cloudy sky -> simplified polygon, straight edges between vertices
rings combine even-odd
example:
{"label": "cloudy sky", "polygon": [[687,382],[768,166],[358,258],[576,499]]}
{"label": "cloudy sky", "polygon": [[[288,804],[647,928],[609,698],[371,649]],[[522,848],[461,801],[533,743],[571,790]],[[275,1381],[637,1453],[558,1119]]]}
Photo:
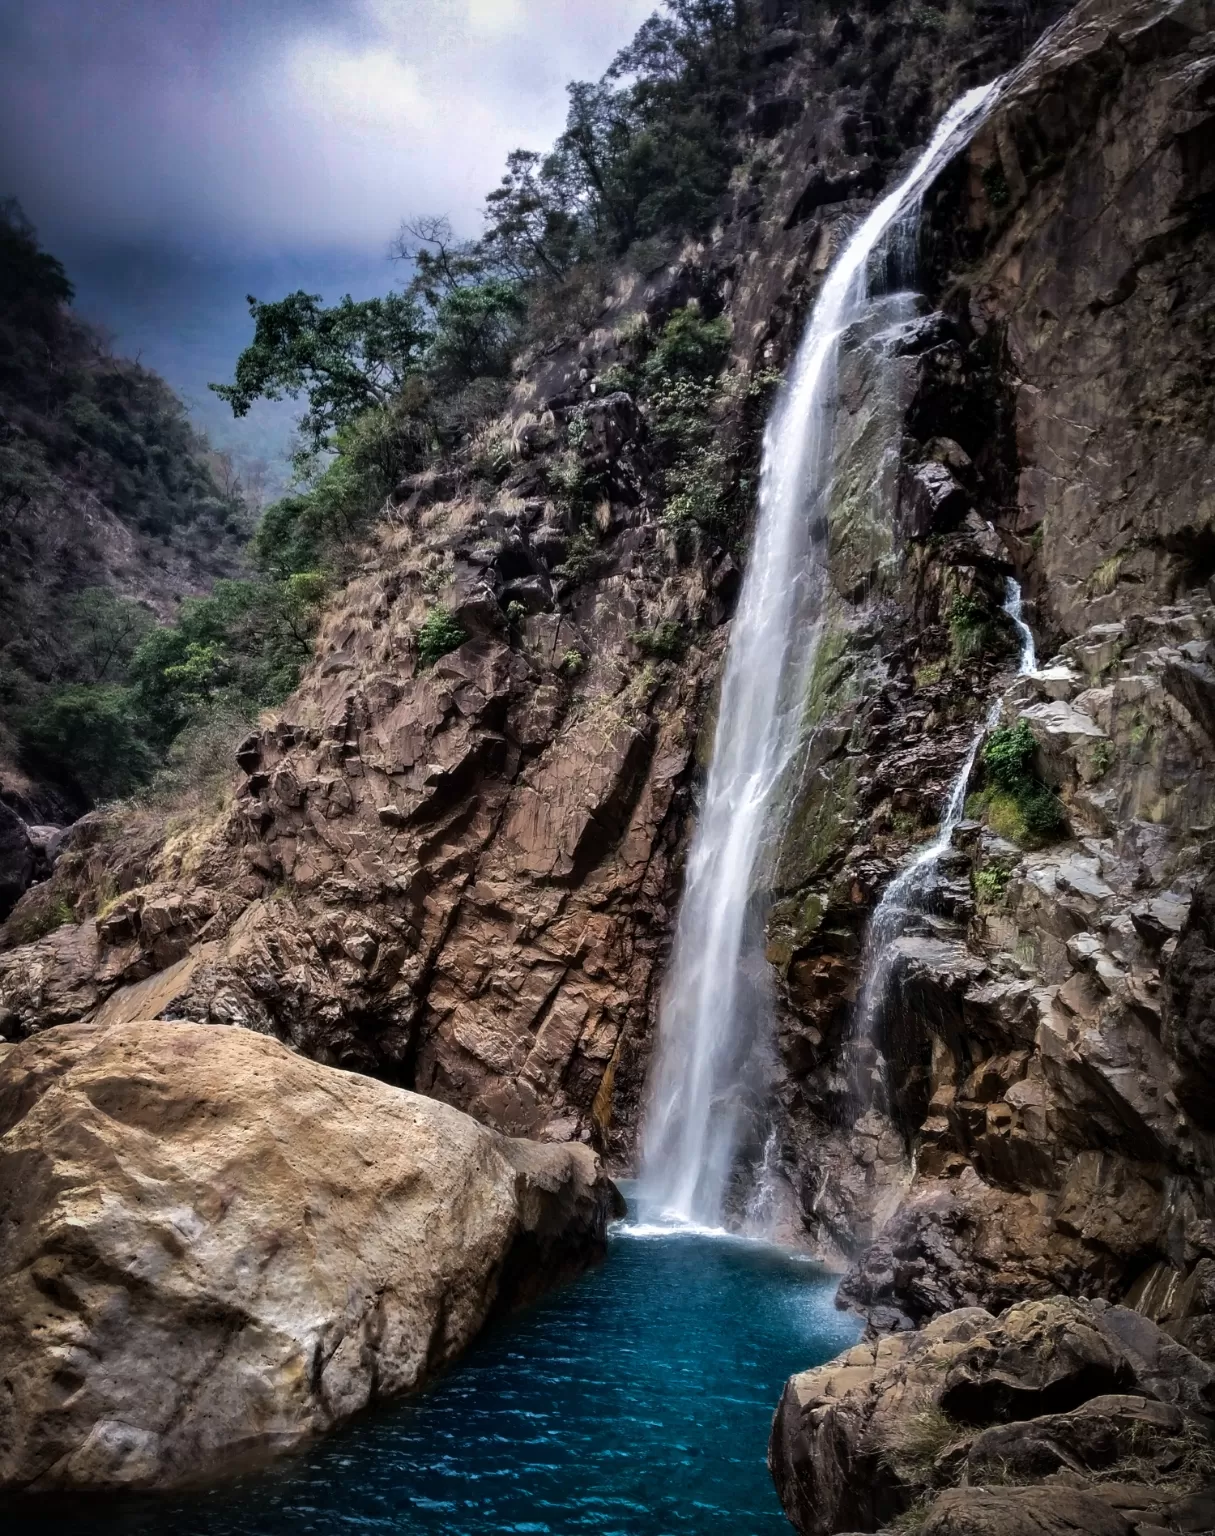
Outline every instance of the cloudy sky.
{"label": "cloudy sky", "polygon": [[197,406],[213,433],[257,451],[282,438],[281,420],[269,413],[237,437],[204,389],[209,378],[226,377],[249,330],[243,295],[271,298],[300,285],[333,297],[386,291],[397,275],[385,256],[389,240],[405,215],[446,213],[461,232],[475,233],[478,209],[511,147],[546,147],[563,124],[567,81],[599,75],[657,0],[0,0],[0,196],[15,194],[78,286],[78,309],[109,327],[118,348],[156,367]]}

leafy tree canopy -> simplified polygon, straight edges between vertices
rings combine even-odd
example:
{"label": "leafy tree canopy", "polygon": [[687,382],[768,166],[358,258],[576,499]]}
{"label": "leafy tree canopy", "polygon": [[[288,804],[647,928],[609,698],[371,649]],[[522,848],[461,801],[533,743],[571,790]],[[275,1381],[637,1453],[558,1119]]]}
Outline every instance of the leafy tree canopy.
{"label": "leafy tree canopy", "polygon": [[299,290],[275,302],[261,302],[250,295],[247,302],[255,325],[254,341],[239,355],[233,384],[211,384],[211,389],[230,404],[236,417],[245,416],[256,398],[275,399],[306,394],[309,405],[302,424],[317,449],[329,446],[332,434],[367,409],[382,407],[402,391],[407,379],[418,370],[430,334],[424,313],[412,294],[399,293],[357,302],[348,295],[329,308],[322,305],[321,296]]}

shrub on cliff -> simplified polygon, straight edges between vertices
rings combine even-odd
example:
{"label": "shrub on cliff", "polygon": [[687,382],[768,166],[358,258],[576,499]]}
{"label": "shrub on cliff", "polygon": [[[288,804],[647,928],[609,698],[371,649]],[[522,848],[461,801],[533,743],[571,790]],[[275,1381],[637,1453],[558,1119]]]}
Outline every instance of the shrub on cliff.
{"label": "shrub on cliff", "polygon": [[1022,844],[1041,844],[1059,835],[1066,829],[1066,817],[1060,800],[1034,773],[1033,764],[1038,745],[1027,721],[1019,719],[1014,726],[999,727],[992,732],[983,748],[982,759],[986,783],[984,791],[967,806],[970,813],[983,815],[996,833]]}
{"label": "shrub on cliff", "polygon": [[443,607],[437,606],[430,609],[417,631],[416,641],[419,657],[423,667],[432,665],[443,656],[459,647],[468,637],[451,612]]}

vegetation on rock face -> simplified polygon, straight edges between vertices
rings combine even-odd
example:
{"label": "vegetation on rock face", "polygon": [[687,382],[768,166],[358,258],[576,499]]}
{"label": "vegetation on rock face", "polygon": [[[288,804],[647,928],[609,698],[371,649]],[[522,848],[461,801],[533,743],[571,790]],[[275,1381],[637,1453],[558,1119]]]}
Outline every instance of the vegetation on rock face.
{"label": "vegetation on rock face", "polygon": [[630,638],[644,656],[658,660],[679,661],[688,647],[684,626],[675,621],[667,620],[650,630],[633,633]]}
{"label": "vegetation on rock face", "polygon": [[948,611],[948,623],[953,658],[957,661],[964,660],[991,648],[998,636],[991,612],[981,600],[969,594],[958,594],[953,598]]}
{"label": "vegetation on rock face", "polygon": [[417,632],[417,649],[423,666],[433,665],[438,659],[459,647],[468,637],[450,611],[442,607],[434,607],[427,614]]}
{"label": "vegetation on rock face", "polygon": [[[576,312],[587,284],[598,292],[605,264],[641,242],[702,232],[725,189],[738,152],[735,129],[745,110],[755,28],[752,8],[732,0],[669,0],[665,14],[651,17],[598,82],[573,83],[566,128],[548,153],[517,149],[487,200],[481,238],[460,242],[444,218],[417,218],[403,225],[395,251],[413,270],[405,291],[360,303],[347,296],[331,307],[302,290],[272,303],[248,299],[256,330],[229,383],[212,386],[241,416],[258,397],[305,396],[306,451],[298,459],[299,488],[267,511],[254,545],[258,563],[276,575],[341,566],[398,481],[476,433],[500,406],[513,356]],[[731,471],[713,444],[712,410],[729,340],[725,324],[690,307],[675,316],[654,343],[639,337],[635,368],[624,365],[598,389],[639,391],[663,462],[668,520],[680,527],[701,526],[724,538],[737,533]],[[572,442],[549,470],[554,495],[568,506],[575,536],[603,490]],[[585,537],[559,574],[574,585],[593,573],[596,554]]]}
{"label": "vegetation on rock face", "polygon": [[994,831],[1021,844],[1036,844],[1048,841],[1065,831],[1066,820],[1062,804],[1054,793],[1033,772],[1037,743],[1028,722],[1022,718],[1014,726],[1000,727],[991,733],[981,755],[986,787],[967,807],[972,813],[982,814]]}

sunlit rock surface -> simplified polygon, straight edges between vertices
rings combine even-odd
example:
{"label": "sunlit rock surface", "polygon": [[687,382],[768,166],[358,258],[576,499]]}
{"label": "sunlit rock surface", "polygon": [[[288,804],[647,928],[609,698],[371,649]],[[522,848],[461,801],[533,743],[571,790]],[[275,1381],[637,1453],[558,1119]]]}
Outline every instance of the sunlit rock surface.
{"label": "sunlit rock surface", "polygon": [[224,1473],[321,1432],[370,1404],[421,1386],[469,1344],[490,1314],[529,1299],[597,1258],[620,1199],[586,1147],[544,1147],[505,1138],[441,1103],[311,1062],[248,1030],[179,1023],[57,1028],[5,1052],[0,1076],[0,1487],[41,1489],[160,1486]]}

